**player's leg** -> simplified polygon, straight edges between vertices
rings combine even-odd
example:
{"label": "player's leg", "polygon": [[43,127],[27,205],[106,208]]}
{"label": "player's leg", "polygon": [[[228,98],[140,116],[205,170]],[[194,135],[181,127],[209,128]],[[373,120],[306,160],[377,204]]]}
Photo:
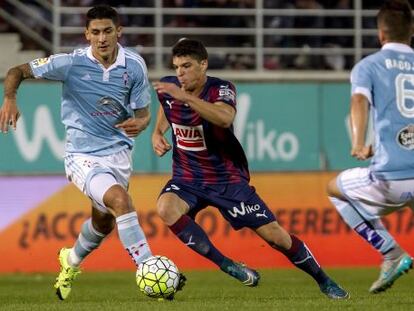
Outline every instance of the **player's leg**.
{"label": "player's leg", "polygon": [[[108,209],[115,218],[119,239],[137,267],[144,260],[152,256],[152,254],[143,231],[138,220],[138,216],[131,199],[125,188],[118,183],[112,175],[108,174],[101,174],[91,179],[90,185],[90,194],[98,203],[102,202],[104,206]],[[108,189],[104,191],[103,189]]]}
{"label": "player's leg", "polygon": [[[128,252],[137,266],[144,260],[152,255],[148,245],[144,234],[139,224],[137,214],[132,203],[131,199],[126,190],[131,172],[130,150],[124,150],[120,152],[109,156],[100,157],[78,154],[67,154],[65,158],[65,168],[68,179],[74,183],[82,192],[92,200],[94,206],[100,213],[96,212],[92,214],[92,226],[86,225],[82,227],[83,232],[90,237],[93,242],[85,247],[78,247],[77,252],[67,249],[60,252],[59,259],[61,265],[66,263],[62,258],[68,257],[70,253],[71,261],[75,264],[88,254],[88,248],[92,251],[94,245],[98,246],[103,237],[99,235],[110,232],[116,221],[119,237],[124,247]],[[61,276],[66,280],[72,284],[74,277],[69,278]],[[66,295],[61,297],[58,292],[59,298],[66,299],[70,292],[69,290]],[[79,268],[73,267],[77,275]],[[82,237],[78,242],[82,245]],[[102,216],[107,213],[109,216]]]}
{"label": "player's leg", "polygon": [[139,223],[137,213],[130,197],[127,191],[132,170],[131,161],[131,150],[123,150],[117,153],[103,157],[100,161],[101,165],[96,168],[96,164],[92,166],[96,176],[89,175],[89,182],[86,189],[89,195],[100,206],[111,213],[115,218],[119,238],[123,246],[131,257],[136,266],[152,255],[144,233]]}
{"label": "player's leg", "polygon": [[345,299],[349,298],[349,294],[332,280],[323,270],[312,253],[303,241],[294,235],[290,234],[275,221],[273,222],[263,225],[255,229],[256,233],[263,239],[273,248],[281,252],[298,268],[309,274],[318,284],[322,292],[327,295],[327,297],[334,299]]}
{"label": "player's leg", "polygon": [[[387,182],[386,184],[371,177],[368,169],[360,169],[358,168],[345,171],[336,178],[330,181],[328,185],[328,192],[329,198],[347,224],[375,249],[383,255],[383,262],[379,278],[373,283],[370,289],[370,293],[377,293],[388,289],[394,282],[398,278],[409,270],[412,266],[413,259],[401,248],[381,222],[380,216],[400,208],[406,203],[399,201],[405,187],[410,188],[413,186],[402,180],[402,187],[393,199],[393,189],[398,188],[394,186],[394,182]],[[388,193],[388,198],[385,197],[384,193]]]}
{"label": "player's leg", "polygon": [[[68,298],[72,288],[72,284],[77,275],[81,272],[79,266],[83,258],[87,256],[93,248],[92,245],[99,245],[102,239],[101,232],[93,228],[92,219],[90,218],[82,225],[81,230],[73,248],[62,248],[58,253],[58,259],[60,266],[60,272],[54,285],[58,298],[64,300]],[[88,178],[92,173],[93,162],[98,160],[94,157],[72,154],[66,154],[65,159],[65,169],[68,180],[72,182],[77,187],[87,196],[86,187]],[[76,247],[78,253],[74,252]],[[92,200],[92,205],[96,204]]]}
{"label": "player's leg", "polygon": [[189,205],[175,193],[164,193],[160,195],[157,204],[157,210],[159,215],[163,221],[176,236],[187,246],[204,257],[219,265],[224,261],[224,255],[214,247],[204,230],[189,216],[187,214],[189,210]]}
{"label": "player's leg", "polygon": [[[236,230],[247,227],[253,230],[271,246],[285,254],[292,263],[312,276],[318,283],[323,291],[332,298],[345,298],[348,294],[333,282],[322,270],[310,251],[302,241],[296,237],[287,233],[277,222],[274,215],[256,192],[254,187],[245,182],[236,184],[228,185],[225,192],[218,195],[212,198],[213,202],[218,206],[221,213],[232,226]],[[329,290],[324,288],[329,287]]]}
{"label": "player's leg", "polygon": [[82,226],[81,231],[75,243],[73,248],[70,249],[68,260],[69,265],[73,266],[78,267],[85,258],[94,250],[99,247],[104,238],[112,231],[115,225],[115,219],[113,215],[109,213],[105,213],[92,206],[92,217],[85,221]]}
{"label": "player's leg", "polygon": [[71,248],[62,248],[59,252],[58,258],[60,264],[61,270],[54,286],[57,294],[60,299],[63,300],[67,299],[71,291],[73,281],[81,271],[79,266],[86,257],[88,255],[101,244],[102,240],[112,231],[115,222],[113,216],[108,213],[104,213],[93,207],[92,208],[92,217],[86,220],[81,227],[81,231],[73,247]]}
{"label": "player's leg", "polygon": [[212,243],[203,229],[187,214],[190,210],[190,204],[193,209],[197,209],[197,206],[202,204],[197,196],[190,192],[190,189],[177,184],[170,181],[163,189],[157,203],[157,211],[163,221],[170,229],[183,243],[194,251],[213,262],[222,270],[234,277],[238,279],[244,284],[248,286],[256,286],[259,278],[256,272],[238,263],[236,263],[222,254]]}

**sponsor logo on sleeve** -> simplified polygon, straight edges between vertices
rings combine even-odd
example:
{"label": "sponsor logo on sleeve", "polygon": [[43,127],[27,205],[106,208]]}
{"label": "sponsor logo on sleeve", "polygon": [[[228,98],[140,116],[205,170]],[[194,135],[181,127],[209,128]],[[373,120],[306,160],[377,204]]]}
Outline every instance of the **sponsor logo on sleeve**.
{"label": "sponsor logo on sleeve", "polygon": [[172,124],[173,129],[176,139],[176,143],[178,148],[185,150],[192,151],[199,151],[206,150],[206,145],[202,125],[192,126],[185,126],[173,123]]}
{"label": "sponsor logo on sleeve", "polygon": [[48,58],[40,58],[33,60],[31,63],[33,67],[33,68],[37,68],[46,64],[51,60]]}
{"label": "sponsor logo on sleeve", "polygon": [[228,85],[220,85],[219,94],[219,99],[223,99],[229,101],[235,101],[235,95],[234,91],[230,89]]}

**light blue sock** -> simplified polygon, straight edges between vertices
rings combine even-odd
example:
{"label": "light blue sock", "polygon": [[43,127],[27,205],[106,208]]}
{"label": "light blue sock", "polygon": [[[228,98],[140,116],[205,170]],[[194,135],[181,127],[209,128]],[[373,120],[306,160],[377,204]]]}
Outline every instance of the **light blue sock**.
{"label": "light blue sock", "polygon": [[97,231],[92,224],[91,218],[90,218],[84,222],[82,226],[81,231],[75,243],[74,247],[70,251],[68,260],[70,265],[75,266],[79,266],[83,259],[99,246],[106,235]]}
{"label": "light blue sock", "polygon": [[119,237],[124,247],[132,258],[136,265],[138,267],[141,262],[146,259],[153,255],[152,254],[148,244],[144,233],[138,221],[137,212],[132,212],[125,214],[118,217],[116,219]]}
{"label": "light blue sock", "polygon": [[352,204],[351,202],[332,197],[328,197],[336,208],[343,219],[347,224],[363,238],[383,255],[386,256],[386,254],[395,249],[399,249],[398,245],[392,236],[388,232],[379,218],[375,217],[368,219],[364,218]]}

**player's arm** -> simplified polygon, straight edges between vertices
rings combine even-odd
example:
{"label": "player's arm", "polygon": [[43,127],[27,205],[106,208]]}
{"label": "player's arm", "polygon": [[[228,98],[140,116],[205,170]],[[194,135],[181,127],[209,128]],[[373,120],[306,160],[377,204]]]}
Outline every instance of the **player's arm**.
{"label": "player's arm", "polygon": [[128,137],[135,137],[139,135],[142,131],[146,129],[150,122],[151,116],[149,108],[149,105],[143,108],[139,108],[134,110],[134,117],[126,120],[114,126],[117,128],[124,130]]}
{"label": "player's arm", "polygon": [[231,126],[234,120],[236,111],[235,112],[235,108],[223,102],[218,101],[211,104],[195,96],[186,93],[187,97],[182,101],[186,103],[194,110],[204,119],[220,127],[227,128]]}
{"label": "player's arm", "polygon": [[160,107],[157,114],[157,118],[154,130],[152,136],[152,143],[154,152],[159,156],[163,156],[166,153],[171,149],[171,145],[168,142],[164,135],[170,127],[167,119],[165,115],[164,111],[162,107]]}
{"label": "player's arm", "polygon": [[351,151],[351,155],[359,160],[366,160],[373,155],[372,145],[366,145],[366,136],[369,114],[369,103],[367,98],[363,94],[352,94],[351,101],[350,117],[351,133],[352,147]]}
{"label": "player's arm", "polygon": [[227,128],[231,126],[235,117],[235,108],[223,102],[218,101],[212,104],[205,101],[196,96],[187,93],[183,90],[179,88],[176,84],[172,83],[159,82],[155,82],[153,85],[156,91],[160,93],[166,93],[178,100],[183,102],[187,104],[195,111],[204,119],[220,127]]}
{"label": "player's arm", "polygon": [[34,78],[30,65],[26,63],[12,68],[8,70],[6,77],[4,81],[4,95],[3,104],[0,110],[0,128],[1,132],[8,133],[8,127],[10,126],[14,129],[16,129],[16,124],[18,119],[20,115],[17,105],[16,98],[17,90],[21,82],[26,79],[30,78]]}

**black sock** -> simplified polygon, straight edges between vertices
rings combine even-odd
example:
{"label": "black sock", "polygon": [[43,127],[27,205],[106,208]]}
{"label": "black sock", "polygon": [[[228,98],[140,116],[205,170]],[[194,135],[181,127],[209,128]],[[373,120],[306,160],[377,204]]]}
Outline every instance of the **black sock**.
{"label": "black sock", "polygon": [[313,255],[303,242],[295,236],[291,234],[292,244],[290,250],[280,250],[295,266],[304,271],[314,278],[318,284],[324,284],[329,278],[324,272],[316,260]]}
{"label": "black sock", "polygon": [[215,248],[202,228],[192,219],[186,215],[182,215],[173,225],[169,226],[170,230],[185,244],[194,251],[215,263],[217,266],[221,267],[226,257],[219,251]]}

